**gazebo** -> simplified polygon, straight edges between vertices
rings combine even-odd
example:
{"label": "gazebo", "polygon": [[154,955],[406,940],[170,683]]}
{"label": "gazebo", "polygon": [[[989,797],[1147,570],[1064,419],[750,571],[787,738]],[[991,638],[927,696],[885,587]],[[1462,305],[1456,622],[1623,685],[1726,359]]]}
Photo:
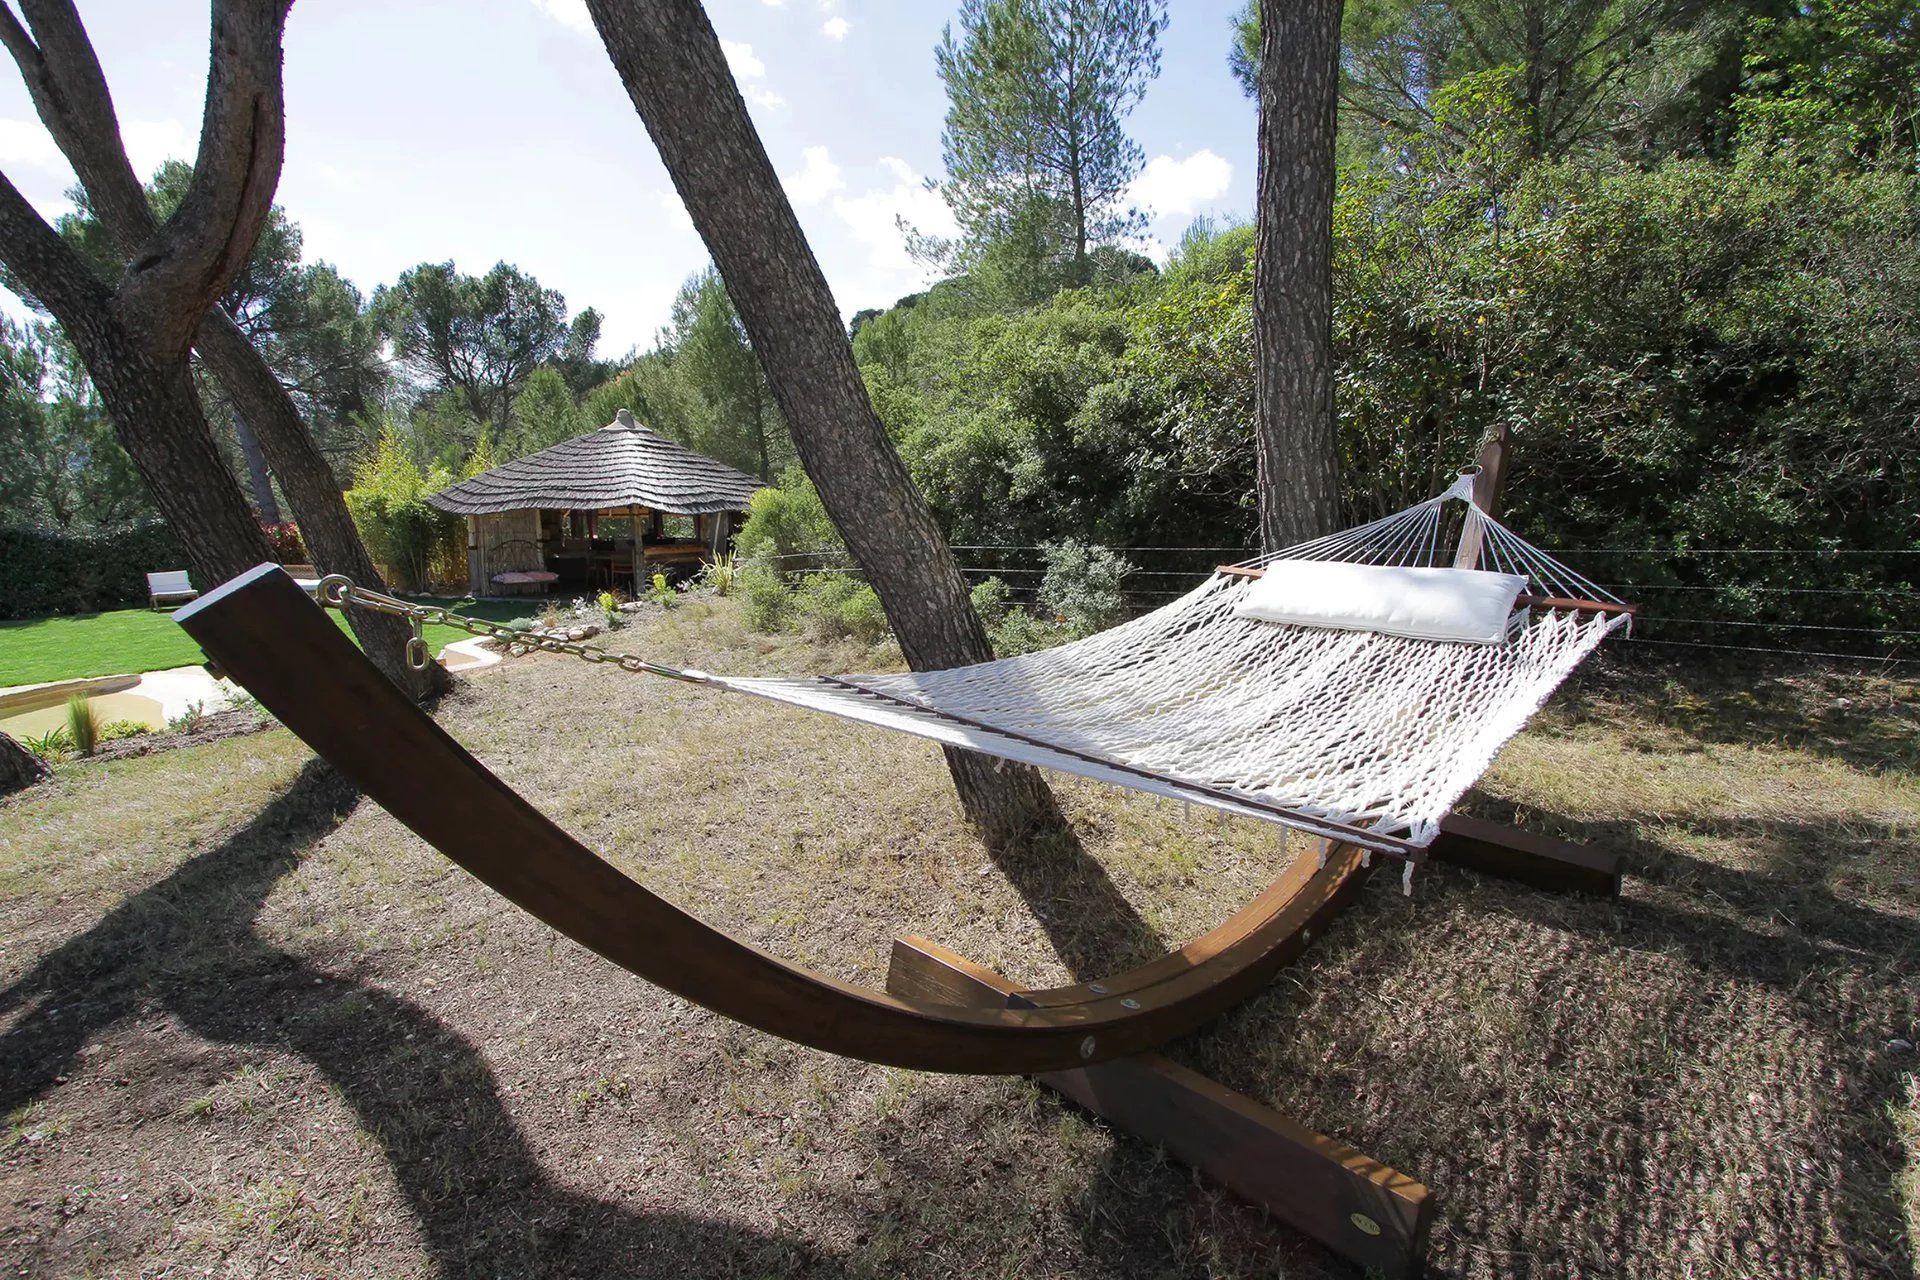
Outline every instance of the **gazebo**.
{"label": "gazebo", "polygon": [[659,436],[622,408],[611,424],[487,470],[427,498],[431,506],[466,517],[470,592],[477,596],[532,586],[627,587],[643,592],[653,570],[698,564],[728,544],[735,512],[745,511],[760,480]]}

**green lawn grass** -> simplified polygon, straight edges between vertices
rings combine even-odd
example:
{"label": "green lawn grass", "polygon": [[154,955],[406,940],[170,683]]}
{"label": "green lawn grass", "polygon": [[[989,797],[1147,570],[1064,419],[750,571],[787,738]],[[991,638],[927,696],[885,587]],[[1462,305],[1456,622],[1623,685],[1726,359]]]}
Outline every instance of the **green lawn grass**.
{"label": "green lawn grass", "polygon": [[[169,612],[144,609],[129,609],[101,613],[0,622],[0,687],[118,674],[133,674],[199,663],[205,659],[197,645],[172,621]],[[534,601],[481,601],[422,598],[422,602],[446,605],[473,616],[501,623],[534,613],[540,605]],[[423,633],[436,656],[451,642],[467,638],[469,634],[452,626],[428,626]],[[334,619],[344,627],[344,620],[335,612]]]}

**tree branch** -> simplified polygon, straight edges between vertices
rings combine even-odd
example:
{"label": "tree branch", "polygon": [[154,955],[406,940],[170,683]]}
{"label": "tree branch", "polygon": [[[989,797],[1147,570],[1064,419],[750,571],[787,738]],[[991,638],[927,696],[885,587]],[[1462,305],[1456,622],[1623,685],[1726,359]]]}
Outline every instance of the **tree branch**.
{"label": "tree branch", "polygon": [[109,314],[110,292],[83,260],[33,208],[4,172],[0,172],[0,260],[34,299],[47,308],[81,349],[86,334],[96,331]]}
{"label": "tree branch", "polygon": [[112,241],[123,255],[132,256],[153,234],[156,224],[140,181],[126,155],[110,91],[86,30],[71,0],[21,0],[38,47],[21,32],[7,7],[0,4],[14,30],[5,37],[39,116],[74,169]]}
{"label": "tree branch", "polygon": [[133,259],[119,292],[121,306],[141,319],[141,328],[163,349],[185,355],[204,316],[245,264],[269,211],[282,164],[284,144],[284,100],[281,70],[283,30],[290,0],[215,0],[207,98],[192,184],[175,214]]}

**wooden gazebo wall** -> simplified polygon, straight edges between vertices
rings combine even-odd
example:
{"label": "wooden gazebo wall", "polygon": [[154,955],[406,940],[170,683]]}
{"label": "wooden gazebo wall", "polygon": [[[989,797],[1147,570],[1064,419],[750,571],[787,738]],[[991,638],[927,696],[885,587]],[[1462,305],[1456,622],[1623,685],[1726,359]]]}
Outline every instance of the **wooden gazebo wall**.
{"label": "wooden gazebo wall", "polygon": [[[512,570],[538,570],[544,568],[545,549],[541,543],[540,511],[524,510],[467,516],[469,592],[476,597],[495,594],[499,591],[491,582],[492,575]],[[502,546],[518,540],[528,545]]]}

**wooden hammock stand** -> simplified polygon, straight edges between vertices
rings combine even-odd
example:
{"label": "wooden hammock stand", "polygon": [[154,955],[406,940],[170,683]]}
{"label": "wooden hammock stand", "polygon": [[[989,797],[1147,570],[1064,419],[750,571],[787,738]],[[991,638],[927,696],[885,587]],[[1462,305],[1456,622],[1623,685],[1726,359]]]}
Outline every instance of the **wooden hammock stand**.
{"label": "wooden hammock stand", "polygon": [[[716,930],[660,898],[588,850],[493,775],[383,676],[284,571],[265,564],[204,596],[177,617],[210,658],[315,750],[413,831],[498,892],[564,934],[659,986],[763,1031],[831,1052],[904,1068],[982,1074],[1030,1074],[1112,1124],[1149,1141],[1359,1264],[1396,1276],[1417,1272],[1433,1206],[1426,1186],[1152,1051],[1260,991],[1353,898],[1373,860],[1355,845],[1321,842],[1326,857],[1300,856],[1272,886],[1217,928],[1160,959],[1102,980],[1029,991],[934,944],[914,937],[896,940],[884,993],[816,974]],[[1453,817],[1444,822],[1430,855],[1548,889],[1617,893],[1615,860],[1596,852],[1482,821]]]}

